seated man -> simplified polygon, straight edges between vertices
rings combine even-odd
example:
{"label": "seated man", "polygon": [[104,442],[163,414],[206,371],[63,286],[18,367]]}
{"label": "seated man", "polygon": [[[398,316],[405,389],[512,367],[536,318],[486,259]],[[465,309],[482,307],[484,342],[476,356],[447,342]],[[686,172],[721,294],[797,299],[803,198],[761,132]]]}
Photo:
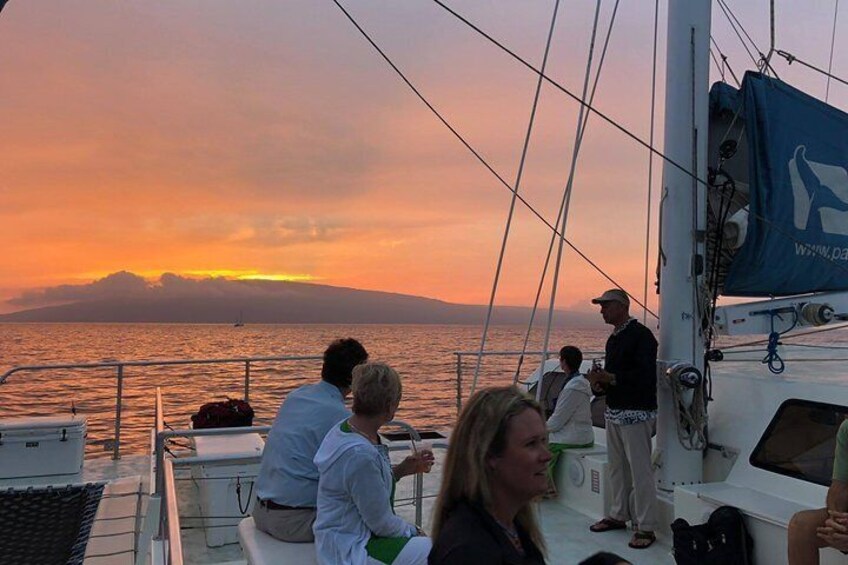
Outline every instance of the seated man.
{"label": "seated man", "polygon": [[567,375],[566,383],[558,398],[553,413],[548,419],[546,424],[549,435],[549,446],[552,456],[549,466],[549,491],[546,496],[552,497],[556,496],[556,489],[553,477],[556,464],[562,452],[567,449],[591,447],[594,442],[594,436],[590,404],[591,404],[592,392],[589,382],[579,371],[583,358],[581,350],[573,346],[564,346],[559,354],[562,371]]}
{"label": "seated man", "polygon": [[289,393],[278,412],[266,442],[256,486],[258,498],[253,511],[253,516],[258,529],[280,540],[290,542],[310,542],[314,540],[312,526],[315,520],[319,473],[312,460],[329,428],[351,415],[343,401],[350,391],[352,368],[367,361],[368,355],[363,346],[353,338],[334,340],[324,353],[320,383],[303,386]]}
{"label": "seated man", "polygon": [[791,519],[788,531],[788,557],[790,565],[813,565],[819,563],[819,549],[823,547],[832,547],[844,552],[848,552],[848,419],[841,424],[837,436],[831,487],[827,491],[826,508],[798,512]]}

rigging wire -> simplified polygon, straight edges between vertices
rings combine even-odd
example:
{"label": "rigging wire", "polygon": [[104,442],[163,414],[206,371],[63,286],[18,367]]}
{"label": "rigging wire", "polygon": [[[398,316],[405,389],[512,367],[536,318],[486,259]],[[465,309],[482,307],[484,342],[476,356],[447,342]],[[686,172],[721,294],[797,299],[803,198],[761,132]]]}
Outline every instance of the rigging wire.
{"label": "rigging wire", "polygon": [[[735,81],[737,88],[741,88],[741,83],[738,78],[736,74],[729,63],[728,58],[720,48],[713,36],[709,37],[719,54],[721,58],[722,62],[720,71],[724,81],[724,71],[725,66]],[[710,53],[714,55],[711,48]],[[718,65],[717,61],[716,63],[717,67]]]}
{"label": "rigging wire", "polygon": [[709,49],[709,53],[714,64],[721,77],[722,82],[727,82],[723,66],[719,64],[718,60],[712,47]]}
{"label": "rigging wire", "polygon": [[786,59],[788,64],[798,63],[805,67],[820,73],[836,81],[848,86],[848,81],[843,79],[824,70],[802,60],[790,53],[782,50],[776,50],[776,54]]}
{"label": "rigging wire", "polygon": [[[480,370],[493,308],[503,262],[518,194],[534,124],[543,83],[542,75],[539,75],[537,82],[528,125],[525,136],[513,191],[499,255],[483,330],[480,347],[471,388],[471,395],[475,392]],[[545,70],[555,29],[560,0],[556,0],[544,52],[541,68],[542,72]],[[562,233],[566,233],[563,228]]]}
{"label": "rigging wire", "polygon": [[[545,76],[545,80],[555,88],[586,108],[629,138],[646,148],[661,158],[668,164],[679,170],[705,187],[709,186],[708,182],[652,146],[598,109],[579,98],[573,93],[563,86],[549,77]],[[463,16],[444,4],[442,0],[432,0],[435,3],[534,73],[541,74],[535,67]],[[749,211],[749,217],[753,217],[794,243],[803,247],[815,256],[848,273],[848,266],[841,265],[810,244],[800,241],[792,235],[767,218],[753,211]],[[638,299],[628,293],[629,297],[640,306],[645,307]],[[553,227],[547,222],[548,227]],[[606,275],[599,269],[602,274]]]}
{"label": "rigging wire", "polygon": [[[432,0],[438,5],[535,74],[541,75],[546,82],[587,109],[627,137],[651,151],[666,163],[682,172],[704,186],[708,186],[708,182],[646,142],[607,115],[578,97],[569,90],[537,69],[531,64],[464,17],[446,5],[440,0]],[[501,184],[510,191],[515,191],[503,178],[430,103],[342,5],[339,0],[332,0],[336,5],[363,36],[418,97],[490,173],[494,175]],[[830,263],[834,267],[848,273],[848,267],[837,262],[810,244],[799,240],[767,218],[754,211],[749,211],[749,216],[761,221],[768,228],[773,229],[782,236],[805,249],[813,256]],[[528,210],[557,235],[562,236],[566,244],[608,281],[617,287],[623,289],[620,285],[584,253],[567,239],[522,196],[516,196]],[[644,308],[645,304],[628,292],[629,297],[638,305]],[[658,316],[649,310],[653,317]],[[783,54],[778,49],[777,54]],[[833,77],[841,82],[846,82]]]}
{"label": "rigging wire", "polygon": [[[424,96],[352,16],[341,4],[339,0],[332,0],[335,4],[361,34],[412,91],[484,167],[510,192],[516,191],[447,120]],[[619,130],[642,145],[647,147],[685,173],[692,176],[685,168],[666,157],[659,151],[649,146],[637,136],[618,124],[610,118],[590,106],[516,54],[501,46],[512,56],[535,73],[541,75],[545,81],[573,98]],[[558,228],[553,225],[522,196],[517,194],[517,199],[535,216],[556,235],[563,237],[566,244],[597,272],[613,285],[623,290],[623,287],[574,244],[560,234]],[[639,299],[628,293],[629,297],[638,305],[644,307]],[[649,310],[654,317],[658,316]]]}
{"label": "rigging wire", "polygon": [[[785,336],[781,337],[785,340],[794,339],[810,335],[821,333],[848,329],[848,324],[843,324],[843,325],[821,328],[805,332]],[[728,350],[759,345],[767,343],[768,339],[761,339],[739,344],[735,344],[722,347],[722,350],[726,351]]]}
{"label": "rigging wire", "polygon": [[[717,3],[721,9],[737,37],[740,41],[755,66],[757,66],[758,61],[749,48],[747,43],[740,33],[735,22],[736,18],[725,4],[723,0],[718,0]],[[762,57],[762,53],[741,25],[741,22],[739,26],[754,48],[760,55]]]}
{"label": "rigging wire", "polygon": [[[647,304],[649,266],[650,239],[652,220],[651,208],[652,200],[653,168],[653,154],[649,150],[648,159],[647,203],[646,205],[647,213],[645,247],[644,270],[643,304]],[[655,124],[656,88],[657,62],[658,30],[659,0],[655,0],[654,28],[653,33],[652,68],[650,118],[649,145],[654,146]],[[643,308],[642,324],[647,324],[647,309]]]}
{"label": "rigging wire", "polygon": [[[652,146],[598,109],[579,98],[568,89],[549,77],[545,76],[545,80],[556,89],[580,104],[622,133],[627,137],[646,148],[661,158],[668,164],[682,172],[704,186],[709,186],[708,182]],[[463,16],[444,4],[442,0],[432,0],[435,3],[534,73],[543,74],[535,67]],[[755,212],[749,210],[749,216],[762,221],[766,226],[771,228],[794,243],[806,249],[813,255],[848,273],[848,266],[841,265],[810,244],[800,241],[791,234],[777,226],[774,222]],[[641,301],[628,293],[629,297],[640,306],[644,307]],[[595,268],[610,281],[611,279],[599,267]],[[551,229],[555,229],[547,221],[543,220]],[[588,260],[585,256],[581,255],[584,259]],[[542,217],[534,211],[537,216]],[[572,244],[572,249],[576,249]]]}
{"label": "rigging wire", "polygon": [[[551,258],[555,241],[558,234],[554,232],[551,237],[536,293],[529,321],[513,379],[513,384],[517,384],[529,341],[530,335],[534,322]],[[620,0],[616,0],[610,19],[610,23],[608,28],[591,92],[589,96],[589,105],[591,105],[596,93],[602,69],[606,58]],[[582,144],[582,140],[591,114],[587,113],[583,120],[579,138],[575,144],[579,148]],[[563,212],[562,202],[557,214],[556,226],[559,230],[559,222]]]}
{"label": "rigging wire", "polygon": [[[706,181],[697,177],[697,175],[645,141],[612,118],[580,98],[563,85],[546,75],[543,75],[546,82],[576,102],[586,107],[589,111],[597,116],[630,139],[657,155],[670,165],[681,171],[688,176],[696,178],[698,182],[707,185]],[[460,21],[532,72],[536,74],[541,74],[539,70],[523,58],[463,16],[444,4],[442,0],[433,0],[434,3],[441,7]],[[641,302],[631,295],[629,296],[641,306]]]}
{"label": "rigging wire", "polygon": [[[536,400],[539,401],[541,397],[541,377],[544,372],[544,367],[547,356],[554,313],[559,277],[561,270],[564,240],[560,238],[552,277],[549,306],[546,330],[544,335],[540,366],[540,379],[536,394]],[[561,232],[564,236],[566,230],[577,160],[582,140],[583,119],[586,114],[585,107],[581,105],[578,112],[577,128],[568,178],[561,202]],[[597,0],[590,42],[581,98],[585,100],[587,96],[597,33],[599,16],[601,4],[601,0]]]}
{"label": "rigging wire", "polygon": [[825,102],[828,102],[829,95],[831,76],[835,42],[836,28],[838,14],[839,0],[835,0],[834,18],[832,32],[829,61],[827,76]]}

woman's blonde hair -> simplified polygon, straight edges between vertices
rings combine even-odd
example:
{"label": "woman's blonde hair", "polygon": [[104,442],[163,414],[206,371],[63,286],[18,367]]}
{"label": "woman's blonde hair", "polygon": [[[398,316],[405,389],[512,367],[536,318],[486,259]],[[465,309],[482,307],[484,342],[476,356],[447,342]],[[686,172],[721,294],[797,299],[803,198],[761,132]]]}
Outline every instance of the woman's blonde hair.
{"label": "woman's blonde hair", "polygon": [[[519,391],[515,386],[486,388],[475,393],[462,410],[450,439],[450,444],[447,452],[441,489],[435,505],[432,532],[433,539],[437,539],[440,531],[459,502],[463,500],[481,505],[488,510],[492,505],[492,488],[488,471],[487,458],[501,454],[506,446],[507,434],[511,419],[530,408],[543,416],[538,403]],[[529,502],[517,514],[516,521],[529,535],[534,544],[544,553],[545,549],[544,540]]]}
{"label": "woman's blonde hair", "polygon": [[365,416],[375,416],[389,413],[396,409],[400,401],[402,393],[401,378],[395,370],[383,363],[366,363],[355,366],[352,371],[352,391],[353,401],[352,410],[354,414]]}

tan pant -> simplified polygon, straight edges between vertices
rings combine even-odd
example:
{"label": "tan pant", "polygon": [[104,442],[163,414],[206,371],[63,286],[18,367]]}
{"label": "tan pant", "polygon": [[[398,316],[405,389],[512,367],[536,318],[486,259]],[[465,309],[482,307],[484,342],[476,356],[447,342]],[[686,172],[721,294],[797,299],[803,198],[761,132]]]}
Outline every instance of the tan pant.
{"label": "tan pant", "polygon": [[608,458],[608,466],[612,499],[610,513],[611,518],[622,521],[632,520],[635,528],[644,531],[655,531],[657,527],[657,507],[656,486],[651,457],[652,420],[636,424],[622,425],[606,422],[606,431]]}
{"label": "tan pant", "polygon": [[281,541],[299,543],[311,543],[315,541],[312,526],[316,517],[316,509],[270,509],[263,505],[257,500],[254,505],[252,514],[257,528],[262,531]]}

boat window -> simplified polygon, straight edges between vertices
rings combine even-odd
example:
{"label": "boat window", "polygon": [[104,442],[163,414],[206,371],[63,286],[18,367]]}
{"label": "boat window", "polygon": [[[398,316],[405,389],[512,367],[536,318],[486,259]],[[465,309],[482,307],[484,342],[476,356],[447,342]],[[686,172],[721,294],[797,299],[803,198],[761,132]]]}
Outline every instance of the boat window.
{"label": "boat window", "polygon": [[813,483],[826,486],[830,486],[836,441],[836,435],[840,425],[848,416],[848,407],[818,402],[795,399],[789,399],[781,404],[751,455],[750,462],[753,466]]}

